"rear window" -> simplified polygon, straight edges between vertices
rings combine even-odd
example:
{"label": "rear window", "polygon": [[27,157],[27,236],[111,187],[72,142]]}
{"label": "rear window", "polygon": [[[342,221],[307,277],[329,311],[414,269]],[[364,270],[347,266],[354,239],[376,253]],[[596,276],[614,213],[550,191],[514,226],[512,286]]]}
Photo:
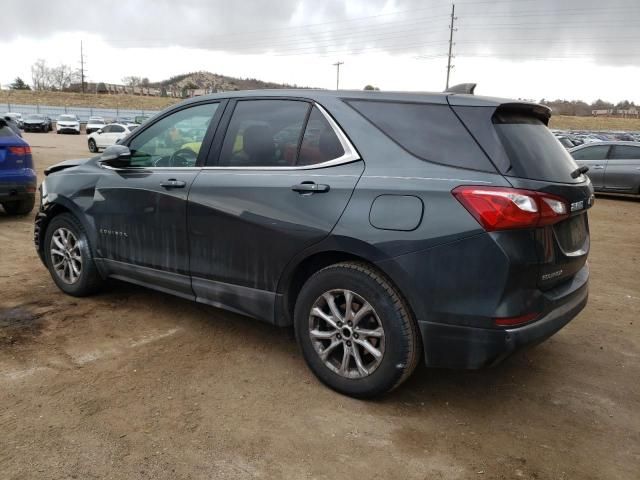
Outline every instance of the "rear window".
{"label": "rear window", "polygon": [[347,103],[399,145],[413,155],[427,161],[451,166],[484,171],[495,172],[495,168],[448,105],[381,101],[358,100]]}
{"label": "rear window", "polygon": [[15,134],[12,129],[7,126],[0,126],[0,137],[10,137],[15,136]]}
{"label": "rear window", "polygon": [[571,156],[542,121],[535,117],[519,113],[501,112],[497,111],[493,116],[494,127],[510,162],[510,166],[504,173],[509,176],[562,183],[576,183],[584,181],[581,177],[575,179],[570,176],[578,167]]}
{"label": "rear window", "polygon": [[576,150],[571,153],[572,157],[577,160],[602,160],[606,159],[610,147],[607,145],[596,145],[592,146],[589,146]]}

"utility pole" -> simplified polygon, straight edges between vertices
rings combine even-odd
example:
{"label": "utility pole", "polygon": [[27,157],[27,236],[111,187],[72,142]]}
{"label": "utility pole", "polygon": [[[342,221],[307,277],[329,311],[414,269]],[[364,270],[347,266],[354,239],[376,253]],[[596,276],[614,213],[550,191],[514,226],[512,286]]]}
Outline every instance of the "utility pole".
{"label": "utility pole", "polygon": [[447,69],[446,82],[446,86],[445,90],[449,88],[449,82],[451,69],[455,66],[451,64],[451,62],[453,57],[452,52],[453,44],[454,46],[453,39],[453,33],[456,29],[454,25],[455,21],[458,17],[455,17],[455,4],[452,4],[451,17],[450,26],[449,24],[450,32],[449,43],[448,58]]}
{"label": "utility pole", "polygon": [[85,77],[84,60],[83,47],[83,43],[81,39],[80,46],[81,54],[80,59],[80,63],[81,83],[81,89],[82,93],[85,93]]}
{"label": "utility pole", "polygon": [[335,63],[334,62],[333,66],[336,66],[337,70],[336,86],[336,90],[339,90],[339,82],[340,70],[340,66],[344,64],[344,62],[339,61]]}

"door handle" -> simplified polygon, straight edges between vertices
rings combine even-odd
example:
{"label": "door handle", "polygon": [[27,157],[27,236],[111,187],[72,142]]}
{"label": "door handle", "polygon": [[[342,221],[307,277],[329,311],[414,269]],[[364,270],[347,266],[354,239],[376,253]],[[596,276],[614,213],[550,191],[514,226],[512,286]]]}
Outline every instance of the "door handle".
{"label": "door handle", "polygon": [[302,183],[294,185],[290,188],[294,191],[303,194],[320,193],[324,193],[330,191],[330,186],[323,184],[317,184],[314,182],[302,182]]}
{"label": "door handle", "polygon": [[162,182],[161,181],[160,186],[168,189],[173,188],[184,188],[187,184],[183,181],[178,180],[174,179],[170,179]]}
{"label": "door handle", "polygon": [[596,165],[592,168],[595,170],[604,169],[604,166],[600,165]]}

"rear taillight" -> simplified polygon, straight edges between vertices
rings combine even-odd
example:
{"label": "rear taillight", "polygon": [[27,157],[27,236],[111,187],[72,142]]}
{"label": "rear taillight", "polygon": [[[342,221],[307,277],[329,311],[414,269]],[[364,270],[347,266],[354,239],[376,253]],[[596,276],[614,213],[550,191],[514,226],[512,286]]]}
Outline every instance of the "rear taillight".
{"label": "rear taillight", "polygon": [[13,146],[8,148],[9,152],[14,155],[22,156],[27,155],[32,153],[31,150],[30,146]]}
{"label": "rear taillight", "polygon": [[502,187],[459,186],[451,192],[487,231],[523,228],[529,228],[556,223],[568,217],[568,210],[567,201],[559,197],[539,192]]}

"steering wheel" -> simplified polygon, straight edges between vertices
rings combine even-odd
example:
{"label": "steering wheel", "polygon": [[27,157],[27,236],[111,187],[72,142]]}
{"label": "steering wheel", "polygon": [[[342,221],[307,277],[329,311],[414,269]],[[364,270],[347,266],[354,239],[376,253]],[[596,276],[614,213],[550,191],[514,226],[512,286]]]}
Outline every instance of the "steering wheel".
{"label": "steering wheel", "polygon": [[197,159],[197,155],[192,149],[188,148],[183,148],[178,150],[171,155],[169,159],[169,166],[174,167],[190,167],[195,165]]}

